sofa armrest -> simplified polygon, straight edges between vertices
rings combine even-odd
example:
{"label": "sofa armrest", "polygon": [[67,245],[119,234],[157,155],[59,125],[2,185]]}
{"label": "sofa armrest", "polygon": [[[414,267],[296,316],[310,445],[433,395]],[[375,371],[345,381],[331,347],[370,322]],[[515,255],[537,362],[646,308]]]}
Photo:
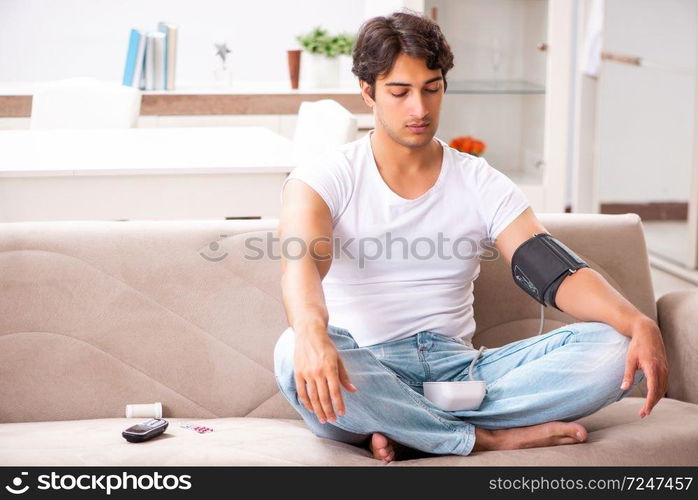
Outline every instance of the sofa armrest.
{"label": "sofa armrest", "polygon": [[661,330],[667,353],[669,375],[667,397],[693,403],[698,403],[698,385],[695,378],[698,373],[698,289],[683,290],[664,294],[657,302],[658,324]]}

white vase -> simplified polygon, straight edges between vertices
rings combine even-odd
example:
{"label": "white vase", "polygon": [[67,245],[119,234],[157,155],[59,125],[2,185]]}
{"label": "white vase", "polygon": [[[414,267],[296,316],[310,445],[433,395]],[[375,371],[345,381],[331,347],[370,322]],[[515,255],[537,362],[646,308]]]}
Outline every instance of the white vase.
{"label": "white vase", "polygon": [[214,85],[217,86],[227,87],[232,86],[233,81],[233,77],[232,66],[220,66],[213,70],[214,81]]}
{"label": "white vase", "polygon": [[330,58],[326,56],[318,54],[307,54],[311,57],[308,58],[309,79],[309,84],[318,88],[335,88],[340,86],[340,61],[338,57]]}

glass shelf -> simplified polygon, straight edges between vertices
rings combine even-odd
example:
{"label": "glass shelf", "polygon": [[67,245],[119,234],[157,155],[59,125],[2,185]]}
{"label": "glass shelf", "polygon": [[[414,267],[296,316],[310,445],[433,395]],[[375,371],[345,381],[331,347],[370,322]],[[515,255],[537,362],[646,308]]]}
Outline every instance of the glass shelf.
{"label": "glass shelf", "polygon": [[525,80],[458,80],[450,81],[449,79],[446,94],[545,94],[545,87]]}

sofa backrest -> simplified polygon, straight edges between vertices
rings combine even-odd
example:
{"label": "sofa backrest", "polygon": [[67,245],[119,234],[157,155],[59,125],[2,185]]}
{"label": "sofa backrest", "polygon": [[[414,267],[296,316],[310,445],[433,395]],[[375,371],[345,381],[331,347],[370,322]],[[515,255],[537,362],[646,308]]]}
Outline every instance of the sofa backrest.
{"label": "sofa backrest", "polygon": [[[12,422],[124,417],[126,404],[162,402],[165,417],[210,418],[229,416],[298,418],[278,391],[273,374],[273,346],[287,324],[281,297],[276,219],[215,221],[101,221],[0,223],[0,422]],[[645,313],[654,318],[656,314],[641,223],[637,215],[538,214],[545,227],[608,278],[615,288]],[[474,342],[492,347],[538,333],[539,305],[513,283],[508,265],[502,260],[483,261],[475,289],[475,310],[478,329]],[[546,307],[546,332],[575,319]]]}

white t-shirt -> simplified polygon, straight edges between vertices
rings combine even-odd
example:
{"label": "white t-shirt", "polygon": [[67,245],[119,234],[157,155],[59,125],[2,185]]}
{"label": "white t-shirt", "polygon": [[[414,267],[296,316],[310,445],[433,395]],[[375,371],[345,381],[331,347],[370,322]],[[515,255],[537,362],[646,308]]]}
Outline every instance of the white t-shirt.
{"label": "white t-shirt", "polygon": [[441,171],[434,185],[417,199],[406,199],[391,190],[380,175],[372,151],[370,137],[373,130],[361,139],[342,145],[327,157],[297,166],[285,181],[299,179],[315,190],[329,206],[333,222],[333,261],[322,283],[330,324],[348,330],[361,347],[408,337],[422,331],[430,331],[461,339],[470,345],[475,329],[473,310],[473,283],[480,273],[480,257],[495,255],[493,242],[502,230],[529,206],[526,196],[508,177],[488,164],[486,160],[457,150],[435,137],[444,149]]}

